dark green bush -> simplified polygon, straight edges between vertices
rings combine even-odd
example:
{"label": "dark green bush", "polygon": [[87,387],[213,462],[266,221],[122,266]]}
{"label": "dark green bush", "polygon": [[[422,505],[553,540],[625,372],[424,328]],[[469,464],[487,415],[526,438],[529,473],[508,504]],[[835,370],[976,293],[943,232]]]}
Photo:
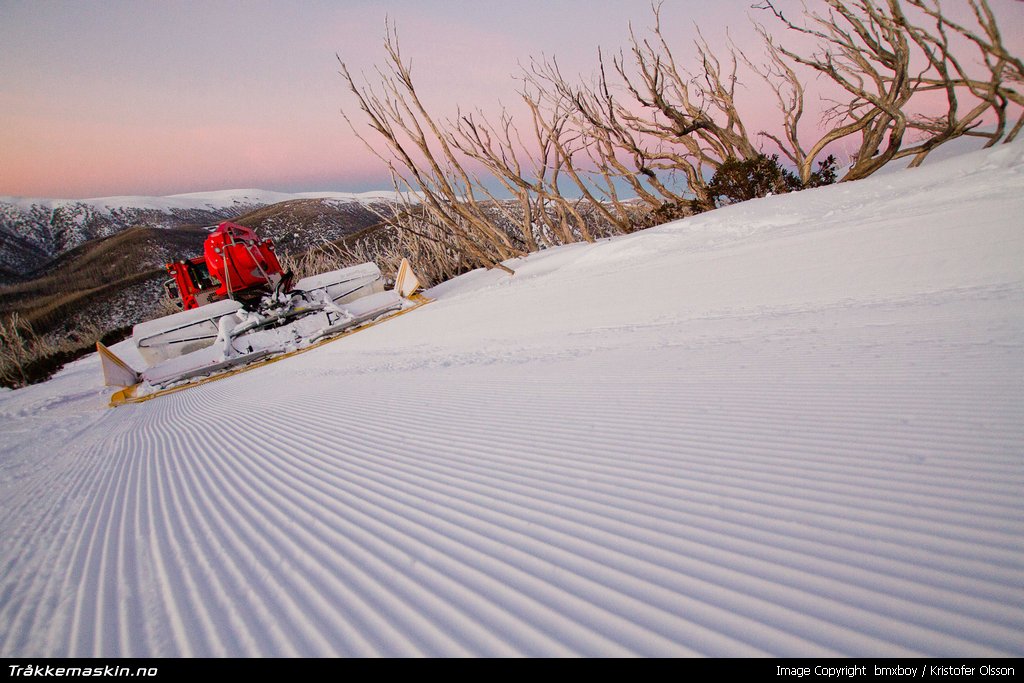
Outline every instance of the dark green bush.
{"label": "dark green bush", "polygon": [[801,189],[802,185],[798,177],[781,166],[777,155],[767,156],[762,154],[745,160],[729,159],[718,167],[709,184],[710,194],[716,206],[723,206],[766,196],[770,194],[780,194]]}
{"label": "dark green bush", "polygon": [[[711,199],[715,207],[719,207],[766,196],[773,194],[780,194],[834,183],[837,176],[835,156],[830,155],[818,164],[818,168],[812,174],[805,185],[798,176],[785,168],[779,163],[778,155],[762,155],[742,160],[730,159],[719,166],[708,185]],[[702,207],[695,203],[692,209],[696,212],[708,207]]]}

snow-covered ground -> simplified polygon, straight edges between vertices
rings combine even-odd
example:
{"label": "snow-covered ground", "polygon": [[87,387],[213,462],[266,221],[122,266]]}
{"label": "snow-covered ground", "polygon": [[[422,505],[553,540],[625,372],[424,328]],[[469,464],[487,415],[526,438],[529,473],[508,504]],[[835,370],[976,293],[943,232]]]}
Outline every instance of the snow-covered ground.
{"label": "snow-covered ground", "polygon": [[517,275],[478,271],[431,291],[435,304],[287,361],[143,404],[108,410],[95,356],[75,363],[50,382],[0,396],[0,656],[583,655],[1023,655],[1024,645],[1024,146],[1019,143],[869,180],[751,202],[618,239],[551,250],[512,264]]}

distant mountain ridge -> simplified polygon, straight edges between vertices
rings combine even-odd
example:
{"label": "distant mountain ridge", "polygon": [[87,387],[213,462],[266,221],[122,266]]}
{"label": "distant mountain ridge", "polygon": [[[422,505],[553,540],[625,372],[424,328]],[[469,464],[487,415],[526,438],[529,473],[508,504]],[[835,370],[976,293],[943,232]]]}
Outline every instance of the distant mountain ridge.
{"label": "distant mountain ridge", "polygon": [[[374,205],[385,205],[397,199],[392,192],[344,193],[335,192],[285,193],[254,189],[243,189],[155,197],[129,196],[82,199],[59,199],[0,197],[0,283],[20,280],[44,272],[48,264],[61,255],[92,240],[112,236],[131,227],[175,229],[208,226],[281,204],[287,205],[261,216],[270,237],[294,243],[295,248],[304,248],[323,239],[334,239],[367,227],[377,221]],[[259,230],[262,225],[249,225]]]}

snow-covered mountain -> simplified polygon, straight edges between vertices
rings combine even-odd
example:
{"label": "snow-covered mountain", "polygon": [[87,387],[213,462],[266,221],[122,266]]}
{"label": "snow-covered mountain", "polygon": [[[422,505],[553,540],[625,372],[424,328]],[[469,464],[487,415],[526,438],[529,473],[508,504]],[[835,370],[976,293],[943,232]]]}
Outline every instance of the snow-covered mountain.
{"label": "snow-covered mountain", "polygon": [[[516,272],[476,271],[427,291],[433,304],[297,357],[142,404],[109,409],[95,356],[77,361],[48,382],[0,394],[0,656],[620,656],[850,656],[1021,657],[1024,643],[1024,142],[865,180],[752,201],[623,237],[553,249],[508,263]],[[137,363],[126,342],[114,349]]]}
{"label": "snow-covered mountain", "polygon": [[[56,257],[91,240],[110,236],[130,227],[172,228],[190,226],[207,226],[283,202],[310,203],[321,207],[331,221],[340,212],[355,216],[360,228],[376,220],[369,207],[394,198],[394,193],[374,192],[360,194],[328,192],[291,194],[252,189],[153,197],[126,196],[76,200],[0,197],[0,281],[35,271]],[[301,228],[301,221],[292,221],[284,230]],[[314,242],[325,235],[318,234],[311,237]]]}

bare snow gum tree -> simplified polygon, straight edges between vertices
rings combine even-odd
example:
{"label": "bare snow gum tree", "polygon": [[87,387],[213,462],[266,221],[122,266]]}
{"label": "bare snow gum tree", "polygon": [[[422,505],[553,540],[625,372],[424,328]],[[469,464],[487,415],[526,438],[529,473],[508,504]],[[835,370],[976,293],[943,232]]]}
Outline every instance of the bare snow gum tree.
{"label": "bare snow gum tree", "polygon": [[[522,69],[516,90],[520,115],[503,108],[488,116],[481,107],[442,120],[428,112],[415,88],[410,62],[402,57],[394,24],[387,22],[384,43],[386,59],[371,78],[358,83],[342,61],[341,72],[369,127],[360,127],[346,115],[350,126],[390,169],[396,188],[412,200],[386,219],[410,246],[428,244],[434,257],[448,262],[444,274],[481,266],[508,269],[502,262],[545,247],[620,233],[716,207],[712,179],[723,165],[750,164],[749,168],[776,169],[787,180],[763,185],[790,190],[832,181],[834,171],[822,172],[835,149],[852,150],[838,180],[864,179],[891,161],[906,158],[915,167],[937,146],[964,135],[981,138],[987,146],[1015,139],[1024,123],[1024,64],[1007,48],[988,0],[959,0],[954,4],[937,0],[762,0],[750,6],[761,45],[738,47],[731,38],[714,47],[700,28],[686,55],[666,37],[662,3],[652,4],[652,25],[644,31],[628,28],[628,46],[613,53],[598,49],[595,74],[588,79],[565,76],[555,56],[535,59]],[[765,82],[776,99],[777,122],[753,121],[738,95],[745,79]],[[779,153],[788,170],[774,162]]]}

